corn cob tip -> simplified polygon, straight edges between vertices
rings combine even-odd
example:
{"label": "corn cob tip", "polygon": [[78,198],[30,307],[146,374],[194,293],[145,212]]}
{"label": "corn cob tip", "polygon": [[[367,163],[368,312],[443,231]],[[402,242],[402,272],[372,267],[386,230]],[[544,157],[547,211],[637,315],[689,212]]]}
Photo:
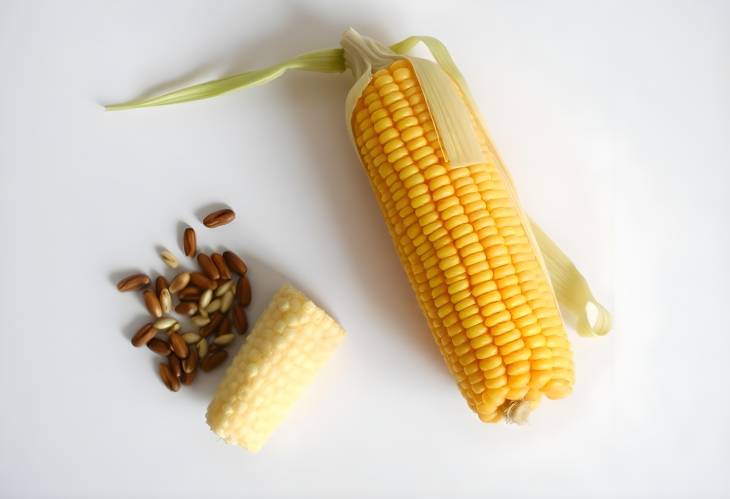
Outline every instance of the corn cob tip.
{"label": "corn cob tip", "polygon": [[519,425],[527,424],[529,415],[532,409],[531,403],[526,400],[520,400],[518,401],[513,401],[507,405],[504,411],[504,415],[506,423],[513,423]]}

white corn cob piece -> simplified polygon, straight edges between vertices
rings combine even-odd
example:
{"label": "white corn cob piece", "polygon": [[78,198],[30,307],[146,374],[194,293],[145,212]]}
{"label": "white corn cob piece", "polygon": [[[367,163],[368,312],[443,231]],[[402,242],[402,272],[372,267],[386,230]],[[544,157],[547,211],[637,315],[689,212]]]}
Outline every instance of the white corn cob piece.
{"label": "white corn cob piece", "polygon": [[260,450],[273,431],[277,427],[346,334],[339,324],[293,286],[286,284],[274,296],[229,367],[208,408],[207,421],[212,430],[229,444],[235,444],[254,452]]}

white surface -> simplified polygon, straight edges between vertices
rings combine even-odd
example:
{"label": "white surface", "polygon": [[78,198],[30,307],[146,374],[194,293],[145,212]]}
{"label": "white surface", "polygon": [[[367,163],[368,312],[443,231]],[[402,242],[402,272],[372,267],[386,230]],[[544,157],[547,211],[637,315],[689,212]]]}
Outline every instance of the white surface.
{"label": "white surface", "polygon": [[[727,497],[730,492],[730,407],[727,387],[728,329],[728,137],[730,133],[728,2],[625,3],[604,8],[582,2],[421,2],[418,8],[383,0],[347,4],[324,0],[305,4],[284,1],[260,2],[0,2],[0,308],[3,360],[0,364],[0,497],[496,497]],[[410,34],[433,34],[446,42],[468,79],[496,141],[514,175],[526,206],[584,270],[598,295],[615,313],[616,330],[604,339],[573,338],[579,376],[572,398],[544,404],[526,427],[482,425],[467,408],[447,374],[417,308],[343,124],[343,103],[350,75],[292,74],[270,85],[205,102],[139,112],[103,113],[99,104],[266,65],[306,50],[337,45],[339,34],[349,25],[391,43]],[[179,253],[178,234],[183,221],[199,229],[198,215],[212,202],[228,202],[239,214],[234,226],[199,233],[202,246],[234,248],[249,257],[257,314],[286,275],[338,318],[350,336],[262,453],[255,456],[218,442],[204,424],[205,406],[222,371],[177,394],[167,393],[156,377],[152,353],[130,347],[128,337],[144,315],[139,299],[117,293],[112,283],[125,271],[162,269],[154,248],[160,244]]]}

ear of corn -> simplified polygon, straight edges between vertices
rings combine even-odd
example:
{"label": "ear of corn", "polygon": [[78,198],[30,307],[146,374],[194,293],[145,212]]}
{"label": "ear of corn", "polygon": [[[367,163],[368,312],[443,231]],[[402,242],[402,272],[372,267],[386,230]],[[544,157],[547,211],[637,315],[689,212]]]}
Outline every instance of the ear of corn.
{"label": "ear of corn", "polygon": [[411,62],[401,58],[374,72],[352,112],[352,133],[406,272],[440,349],[468,404],[485,421],[498,421],[514,401],[537,401],[543,393],[550,398],[561,398],[570,393],[574,379],[572,355],[558,308],[539,254],[522,210],[473,116],[468,120],[481,147],[482,161],[471,165],[455,165],[448,161],[426,96]]}
{"label": "ear of corn", "polygon": [[[116,109],[163,105],[211,97],[232,90],[267,83],[290,69],[330,72],[352,70],[357,78],[346,100],[347,125],[378,200],[404,268],[443,355],[470,407],[485,421],[495,422],[504,417],[519,423],[543,396],[561,398],[571,392],[574,380],[572,356],[557,300],[581,336],[604,335],[610,328],[610,315],[594,298],[585,279],[568,258],[522,210],[509,174],[492,144],[464,80],[444,46],[432,37],[411,37],[387,48],[350,30],[343,36],[343,48],[308,53],[271,67],[205,83],[154,98],[106,107]],[[425,43],[437,63],[405,55],[417,43]]]}
{"label": "ear of corn", "polygon": [[302,293],[290,285],[285,285],[275,294],[266,310],[259,319],[227,371],[208,409],[207,420],[212,430],[226,441],[256,452],[260,449],[328,359],[344,336],[344,330],[329,316]]}

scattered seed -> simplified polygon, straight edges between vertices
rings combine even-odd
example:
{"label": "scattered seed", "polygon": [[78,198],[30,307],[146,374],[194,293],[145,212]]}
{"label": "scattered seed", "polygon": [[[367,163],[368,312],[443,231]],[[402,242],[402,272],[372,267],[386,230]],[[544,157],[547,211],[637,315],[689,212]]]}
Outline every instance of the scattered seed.
{"label": "scattered seed", "polygon": [[163,317],[156,320],[153,325],[156,330],[166,330],[171,328],[178,323],[174,318],[168,317]]}
{"label": "scattered seed", "polygon": [[159,296],[162,290],[163,289],[168,288],[169,285],[167,279],[163,276],[158,276],[155,281],[155,290],[157,295]]}
{"label": "scattered seed", "polygon": [[231,251],[226,251],[222,254],[230,270],[242,276],[246,275],[247,267],[244,261],[236,254]]}
{"label": "scattered seed", "polygon": [[152,351],[162,356],[168,356],[171,352],[170,346],[167,342],[162,339],[158,338],[153,338],[147,343],[147,347]]}
{"label": "scattered seed", "polygon": [[227,280],[224,282],[219,284],[215,291],[215,295],[216,297],[220,297],[227,292],[233,287],[233,281],[231,280]]}
{"label": "scattered seed", "polygon": [[169,340],[171,348],[175,355],[181,359],[183,359],[187,357],[189,353],[189,349],[187,344],[180,334],[174,332],[169,335]]}
{"label": "scattered seed", "polygon": [[211,253],[211,259],[217,268],[219,272],[222,279],[231,279],[231,273],[225,260],[223,256],[219,253]]}
{"label": "scattered seed", "polygon": [[209,352],[206,356],[202,361],[200,366],[202,370],[208,372],[220,366],[226,360],[228,353],[224,350],[218,350],[214,352]]}
{"label": "scattered seed", "polygon": [[168,356],[168,366],[171,372],[175,378],[179,378],[182,372],[182,367],[180,359],[176,355],[172,354],[173,355]]}
{"label": "scattered seed", "polygon": [[209,214],[203,219],[203,224],[209,228],[213,228],[221,226],[227,224],[231,222],[235,219],[235,212],[230,209],[223,209],[216,211]]}
{"label": "scattered seed", "polygon": [[218,329],[218,335],[222,336],[231,333],[231,322],[229,318],[228,317],[224,317]]}
{"label": "scattered seed", "polygon": [[232,311],[233,319],[233,323],[237,331],[242,335],[246,333],[248,327],[248,323],[246,313],[244,308],[240,304],[236,304],[233,308],[233,313]]}
{"label": "scattered seed", "polygon": [[205,275],[209,278],[214,281],[220,279],[220,274],[217,268],[211,259],[207,254],[203,253],[199,253],[197,257],[198,263]]}
{"label": "scattered seed", "polygon": [[167,266],[174,269],[178,267],[178,263],[177,259],[171,251],[167,250],[162,250],[160,253],[160,257]]}
{"label": "scattered seed", "polygon": [[186,315],[191,316],[195,314],[197,310],[197,306],[195,303],[187,302],[180,302],[175,308],[176,312],[182,315]]}
{"label": "scattered seed", "polygon": [[169,288],[163,288],[159,294],[159,300],[163,313],[166,314],[170,313],[172,310],[172,297]]}
{"label": "scattered seed", "polygon": [[150,280],[148,276],[142,273],[138,274],[131,275],[120,280],[117,284],[117,289],[122,292],[134,291],[142,288],[150,283]]}
{"label": "scattered seed", "polygon": [[221,346],[225,346],[229,344],[234,340],[235,336],[232,334],[227,334],[225,335],[219,336],[214,339],[214,343],[217,345]]}
{"label": "scattered seed", "polygon": [[199,334],[191,332],[189,332],[181,335],[183,339],[187,344],[191,344],[199,342],[201,338]]}
{"label": "scattered seed", "polygon": [[224,318],[222,314],[218,312],[214,312],[210,318],[210,322],[208,324],[201,328],[199,332],[202,337],[206,337],[213,333],[217,331]]}
{"label": "scattered seed", "polygon": [[174,376],[167,364],[163,363],[160,363],[159,368],[160,377],[167,388],[173,392],[177,392],[180,388],[180,384],[178,378]]}
{"label": "scattered seed", "polygon": [[182,366],[184,373],[190,373],[194,372],[197,367],[198,363],[198,356],[197,349],[192,348],[187,358],[182,361]]}
{"label": "scattered seed", "polygon": [[202,359],[203,358],[207,355],[208,351],[208,344],[206,340],[201,338],[200,342],[197,343],[197,347],[198,357]]}
{"label": "scattered seed", "polygon": [[180,379],[183,385],[191,385],[196,377],[197,371],[193,371],[189,373],[183,372]]}
{"label": "scattered seed", "polygon": [[182,272],[177,275],[169,285],[169,289],[171,293],[175,294],[186,288],[186,287],[190,281],[190,273],[186,272]]}
{"label": "scattered seed", "polygon": [[197,302],[202,294],[202,290],[194,286],[189,286],[182,290],[178,294],[178,298],[182,301],[192,301]]}
{"label": "scattered seed", "polygon": [[237,286],[237,294],[238,302],[244,307],[250,305],[252,295],[251,290],[250,282],[246,276],[242,276],[239,280]]}
{"label": "scattered seed", "polygon": [[212,290],[208,289],[202,293],[202,294],[199,300],[198,307],[200,309],[206,309],[207,307],[210,303],[212,299]]}
{"label": "scattered seed", "polygon": [[183,236],[183,244],[184,254],[189,257],[195,256],[196,250],[196,234],[193,228],[189,227],[185,229]]}
{"label": "scattered seed", "polygon": [[176,322],[168,331],[168,333],[175,332],[179,331],[181,328],[181,326],[179,322]]}
{"label": "scattered seed", "polygon": [[205,326],[206,325],[210,323],[210,319],[207,317],[203,317],[199,315],[198,315],[191,317],[191,322],[195,325],[199,327]]}
{"label": "scattered seed", "polygon": [[147,289],[143,295],[144,302],[147,309],[151,315],[157,318],[162,317],[162,308],[159,300],[153,290]]}
{"label": "scattered seed", "polygon": [[209,278],[204,274],[200,272],[192,272],[190,275],[190,282],[194,285],[201,289],[215,289],[217,286],[215,282]]}
{"label": "scattered seed", "polygon": [[220,310],[221,306],[221,299],[216,299],[211,301],[205,309],[207,313],[212,313],[217,311]]}
{"label": "scattered seed", "polygon": [[234,296],[232,290],[230,290],[222,296],[221,301],[221,311],[226,314],[229,310],[233,302]]}
{"label": "scattered seed", "polygon": [[156,330],[152,324],[148,323],[141,327],[136,333],[131,340],[132,344],[136,347],[140,347],[148,343],[156,334]]}

